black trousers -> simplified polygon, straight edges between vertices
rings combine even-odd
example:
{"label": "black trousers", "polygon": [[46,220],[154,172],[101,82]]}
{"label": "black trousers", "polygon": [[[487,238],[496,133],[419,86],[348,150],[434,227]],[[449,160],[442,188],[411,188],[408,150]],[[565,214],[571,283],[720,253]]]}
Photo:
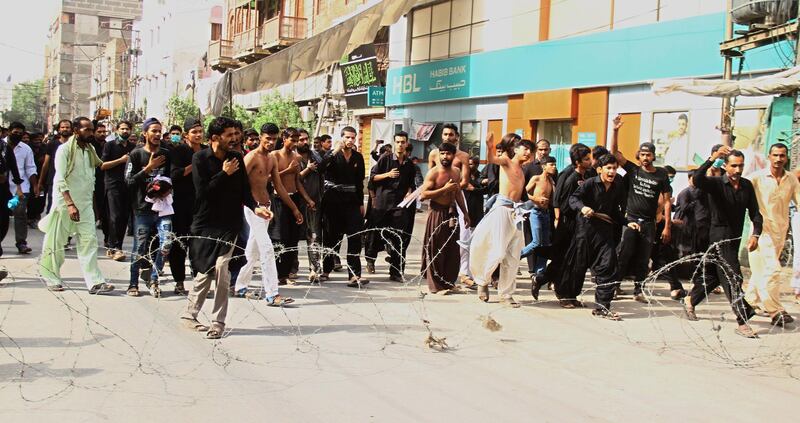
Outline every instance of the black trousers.
{"label": "black trousers", "polygon": [[374,260],[381,249],[386,250],[389,257],[390,273],[391,276],[401,276],[405,268],[405,258],[411,236],[411,231],[409,227],[409,220],[413,218],[414,209],[398,208],[388,210],[372,210],[375,216],[374,229],[383,229],[370,232],[372,236],[371,242],[367,246],[365,253],[367,260]]}
{"label": "black trousers", "polygon": [[[743,325],[756,313],[744,298],[742,287],[743,278],[738,255],[740,241],[736,239],[728,242],[722,242],[711,248],[710,255],[716,255],[726,264],[723,266],[708,262],[701,263],[703,271],[701,275],[693,277],[694,284],[690,294],[691,306],[696,306],[706,299],[707,295],[717,287],[721,285],[727,298],[731,305],[738,324]],[[730,239],[738,238],[741,234],[734,234],[728,227],[711,227],[709,234],[709,240],[712,245],[718,242]]]}
{"label": "black trousers", "polygon": [[175,208],[175,213],[172,218],[173,234],[177,238],[173,243],[168,258],[172,275],[175,282],[184,282],[186,278],[186,261],[189,242],[190,229],[192,220],[192,213],[191,209],[181,208]]}
{"label": "black trousers", "polygon": [[[532,236],[529,219],[530,214],[526,214],[524,218],[523,227],[523,232],[525,245],[531,244]],[[527,256],[526,259],[527,267],[529,275],[533,276],[535,273],[536,258],[537,258],[535,253]]]}
{"label": "black trousers", "polygon": [[[552,282],[556,285],[562,280],[562,276],[564,263],[565,255],[570,246],[575,233],[575,222],[573,218],[562,215],[558,226],[554,232],[552,245],[550,251],[551,260],[547,266],[545,272],[545,281]],[[530,225],[526,226],[530,229]]]}
{"label": "black trousers", "polygon": [[124,239],[129,221],[132,216],[129,195],[127,189],[124,185],[111,185],[106,187],[106,195],[108,211],[109,232],[108,241],[108,248],[121,249]]}
{"label": "black trousers", "polygon": [[587,269],[591,269],[592,274],[596,277],[595,301],[597,309],[610,309],[615,290],[619,283],[615,279],[617,264],[617,255],[615,249],[615,239],[613,227],[609,223],[581,219],[577,225],[575,235],[567,252],[564,259],[561,283],[556,284],[556,294],[559,299],[575,299],[582,292],[585,276]]}
{"label": "black trousers", "polygon": [[[12,197],[11,193],[9,191],[9,185],[7,181],[0,184],[0,243],[4,240],[8,232],[10,222],[10,218],[12,214],[11,210],[8,209],[7,204]],[[0,257],[2,254],[2,248],[0,248]]]}
{"label": "black trousers", "polygon": [[634,230],[626,226],[622,230],[622,236],[617,250],[619,266],[617,270],[616,281],[622,281],[626,276],[633,275],[635,283],[634,294],[638,294],[642,292],[644,282],[649,272],[649,266],[653,245],[656,239],[656,231],[655,222],[628,219],[629,222],[636,222],[641,226],[639,231]]}
{"label": "black trousers", "polygon": [[[652,268],[655,273],[665,266],[670,264],[678,259],[678,253],[672,242],[665,244],[661,242],[659,234],[663,231],[666,222],[663,220],[656,225],[656,240],[653,247],[652,254]],[[675,266],[660,273],[659,278],[669,282],[671,290],[679,290],[684,288],[678,277],[678,270]]]}
{"label": "black trousers", "polygon": [[[334,269],[334,254],[339,251],[343,236],[347,236],[348,247],[347,252],[348,277],[361,276],[361,264],[360,259],[361,247],[361,237],[358,233],[362,231],[363,225],[363,218],[357,204],[344,204],[326,199],[323,203],[323,245],[326,250],[323,261],[323,273],[328,274]],[[334,195],[337,193],[329,192],[325,196]]]}

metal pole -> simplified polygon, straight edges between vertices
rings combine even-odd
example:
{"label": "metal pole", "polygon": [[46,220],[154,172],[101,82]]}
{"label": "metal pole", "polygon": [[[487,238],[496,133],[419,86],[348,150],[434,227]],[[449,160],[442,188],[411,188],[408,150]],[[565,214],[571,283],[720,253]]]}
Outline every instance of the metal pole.
{"label": "metal pole", "polygon": [[233,101],[232,80],[232,73],[229,69],[228,74],[228,84],[229,106],[229,112],[231,117],[235,116],[234,115],[233,106]]}
{"label": "metal pole", "polygon": [[[720,124],[720,128],[731,130],[731,99],[728,97],[723,97]],[[726,41],[733,38],[733,23],[731,18],[732,0],[727,0],[726,13],[725,36]],[[724,58],[724,64],[723,79],[728,80],[732,78],[732,58],[727,55]],[[730,147],[731,144],[731,137],[723,137],[723,142]]]}

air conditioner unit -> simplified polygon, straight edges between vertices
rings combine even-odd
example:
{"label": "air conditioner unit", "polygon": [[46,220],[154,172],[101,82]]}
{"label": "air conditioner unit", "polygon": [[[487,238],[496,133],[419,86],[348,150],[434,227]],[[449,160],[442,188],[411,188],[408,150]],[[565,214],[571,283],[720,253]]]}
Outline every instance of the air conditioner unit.
{"label": "air conditioner unit", "polygon": [[301,106],[303,107],[299,107],[301,120],[304,122],[310,122],[314,120],[315,115],[314,110],[312,106]]}
{"label": "air conditioner unit", "polygon": [[752,29],[763,28],[767,28],[782,24],[797,17],[798,5],[798,0],[732,0],[731,16],[734,23],[742,25],[748,25]]}

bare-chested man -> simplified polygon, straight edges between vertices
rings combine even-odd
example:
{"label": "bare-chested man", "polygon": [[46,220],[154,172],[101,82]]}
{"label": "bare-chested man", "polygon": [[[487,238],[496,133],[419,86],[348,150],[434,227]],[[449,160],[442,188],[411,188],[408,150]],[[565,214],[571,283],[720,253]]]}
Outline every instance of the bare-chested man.
{"label": "bare-chested man", "polygon": [[295,151],[300,134],[298,130],[290,127],[285,129],[282,134],[282,144],[281,148],[271,153],[278,171],[280,180],[291,200],[286,202],[279,198],[271,205],[274,216],[269,226],[269,236],[273,241],[282,245],[284,250],[277,259],[277,269],[279,285],[294,284],[297,276],[292,274],[292,268],[297,258],[297,245],[300,237],[302,218],[295,223],[295,219],[289,212],[293,212],[292,205],[304,205],[312,209],[316,207],[315,202],[308,196],[300,179],[300,168],[301,156]]}
{"label": "bare-chested man", "polygon": [[[269,306],[280,306],[294,302],[291,298],[280,296],[278,289],[278,276],[273,246],[268,233],[268,227],[274,213],[270,212],[270,221],[256,217],[249,208],[245,207],[245,217],[249,227],[249,235],[245,249],[247,262],[238,275],[235,288],[237,292],[246,291],[257,259],[260,258],[264,296]],[[262,129],[259,147],[246,154],[244,160],[253,198],[259,207],[269,208],[271,202],[267,189],[267,185],[272,182],[281,202],[290,210],[297,224],[302,223],[302,215],[284,187],[278,172],[278,167],[276,161],[270,154],[270,146],[274,145],[281,133],[275,124],[265,124]]]}
{"label": "bare-chested man", "polygon": [[457,214],[455,210],[456,204],[463,215],[467,228],[469,224],[469,220],[464,199],[459,187],[462,180],[461,171],[452,164],[456,153],[456,146],[451,143],[443,143],[438,150],[438,157],[439,165],[431,168],[426,177],[422,188],[421,199],[430,199],[430,210],[427,221],[422,254],[422,270],[426,275],[430,292],[442,295],[446,295],[455,289],[458,276],[459,246],[457,242],[459,238],[459,226],[456,220]]}
{"label": "bare-chested man", "polygon": [[[551,217],[550,206],[553,199],[555,188],[554,179],[557,173],[556,160],[553,156],[545,156],[540,163],[543,169],[543,173],[532,177],[525,188],[529,198],[535,206],[531,209],[529,217],[531,232],[531,242],[523,248],[521,254],[522,259],[535,253],[534,278],[534,284],[539,286],[544,279],[544,274],[547,263],[547,255],[541,250],[551,246]],[[538,291],[533,296],[538,300]]]}
{"label": "bare-chested man", "polygon": [[[525,188],[525,181],[522,165],[529,160],[531,152],[535,147],[530,140],[512,140],[500,142],[496,148],[504,152],[501,156],[495,157],[489,156],[489,162],[500,165],[499,180],[499,194],[493,206],[473,232],[470,247],[470,268],[477,284],[479,298],[486,303],[489,299],[488,283],[492,280],[492,273],[499,267],[498,291],[501,301],[514,307],[520,307],[512,295],[516,288],[516,276],[520,261],[520,252],[524,244],[524,238],[521,225],[522,217],[517,210],[517,206],[521,205]],[[486,142],[489,150],[493,145],[493,136],[490,132]]]}
{"label": "bare-chested man", "polygon": [[[460,171],[461,175],[465,175],[459,184],[460,191],[466,189],[469,183],[467,175],[469,175],[469,153],[459,150],[460,135],[457,127],[453,123],[448,123],[443,126],[442,135],[442,143],[456,146],[456,152],[452,160],[451,166]],[[471,237],[472,230],[469,226],[464,224],[464,218],[466,211],[463,214],[459,208],[458,212],[459,222],[460,267],[459,271],[460,275],[460,279],[466,286],[473,286],[472,276],[469,266],[469,251],[468,244]],[[431,169],[440,164],[441,148],[430,151],[428,162],[428,168]],[[463,198],[463,192],[459,191]]]}

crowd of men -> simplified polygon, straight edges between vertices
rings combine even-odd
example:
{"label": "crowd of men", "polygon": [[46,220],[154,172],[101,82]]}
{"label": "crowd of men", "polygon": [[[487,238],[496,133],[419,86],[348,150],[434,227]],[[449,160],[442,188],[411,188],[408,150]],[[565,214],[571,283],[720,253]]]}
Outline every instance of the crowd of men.
{"label": "crowd of men", "polygon": [[[689,174],[690,186],[673,200],[671,184],[676,170],[654,165],[656,149],[652,143],[642,143],[633,162],[616,149],[616,136],[623,122],[617,117],[610,149],[573,144],[569,152],[570,164],[559,173],[548,140],[533,142],[511,133],[496,143],[492,134],[486,136],[487,166],[460,149],[458,127],[445,123],[440,144],[428,154],[428,173],[423,177],[407,133],[398,131],[392,142],[371,153],[374,165],[360,153],[356,129],[345,126],[336,142],[328,135],[311,138],[307,130],[264,124],[258,133],[227,117],[216,118],[204,128],[201,121],[190,117],[183,125],[166,128],[153,117],[142,123],[138,139],[131,122],[120,121],[113,130],[100,122],[83,117],[59,122],[52,138],[45,143],[42,134],[28,133],[23,125],[12,122],[0,142],[0,229],[4,239],[12,215],[19,254],[32,253],[26,239],[29,224],[45,232],[39,270],[50,291],[65,290],[60,274],[65,251],[76,236],[76,251],[90,295],[114,290],[98,269],[98,228],[109,260],[127,261],[123,245],[126,233],[133,237],[127,296],[139,297],[139,281],[144,282],[151,297],[161,297],[165,263],[169,265],[176,295],[188,295],[188,307],[181,317],[186,326],[216,340],[223,335],[229,296],[263,297],[271,307],[295,302],[279,293],[279,286],[298,283],[298,242],[306,241],[310,283],[328,282],[333,271],[344,270],[338,254],[345,239],[347,286],[359,289],[370,282],[362,273],[361,256],[366,260],[366,273],[374,273],[379,251],[386,251],[390,281],[406,282],[406,256],[413,232],[415,214],[426,200],[429,208],[422,244],[422,271],[432,294],[443,295],[476,289],[478,298],[488,303],[492,286],[503,304],[520,307],[514,297],[520,263],[526,259],[535,301],[543,287],[552,287],[562,308],[581,308],[587,269],[596,283],[593,316],[620,321],[611,304],[621,294],[620,281],[633,279],[635,301],[650,302],[644,283],[655,275],[670,282],[671,297],[684,303],[687,319],[698,320],[695,308],[720,286],[731,304],[741,336],[758,337],[747,323],[759,310],[779,327],[794,321],[781,304],[781,255],[790,224],[790,203],[800,204],[800,181],[786,169],[788,148],[779,142],[769,149],[770,167],[744,179],[744,154],[722,144],[715,146],[706,162]],[[747,213],[753,233],[744,235],[753,274],[745,285],[738,253]],[[196,317],[213,289],[211,325],[200,323]],[[249,289],[255,264],[261,267],[262,288]],[[686,275],[673,262],[687,256],[694,264]],[[791,283],[800,299],[800,277]],[[679,279],[689,279],[693,287],[687,292]],[[193,282],[186,287],[187,259]]]}

